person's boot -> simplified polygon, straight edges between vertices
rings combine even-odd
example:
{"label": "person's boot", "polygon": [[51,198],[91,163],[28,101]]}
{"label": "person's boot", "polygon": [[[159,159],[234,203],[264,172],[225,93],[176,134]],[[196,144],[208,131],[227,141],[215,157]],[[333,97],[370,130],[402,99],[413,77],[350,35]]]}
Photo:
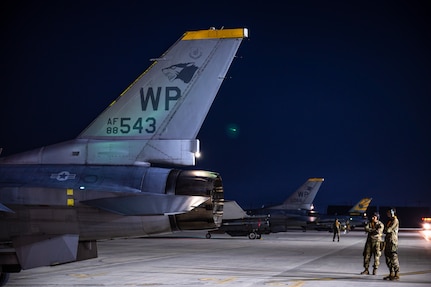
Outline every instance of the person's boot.
{"label": "person's boot", "polygon": [[370,270],[366,269],[359,274],[364,275],[368,275],[369,273],[369,271]]}
{"label": "person's boot", "polygon": [[391,280],[399,280],[399,272],[395,272],[394,275]]}
{"label": "person's boot", "polygon": [[394,279],[394,274],[392,271],[389,275],[384,277],[383,280],[394,280],[393,277]]}
{"label": "person's boot", "polygon": [[373,268],[373,270],[372,274],[375,275],[377,274],[377,268]]}

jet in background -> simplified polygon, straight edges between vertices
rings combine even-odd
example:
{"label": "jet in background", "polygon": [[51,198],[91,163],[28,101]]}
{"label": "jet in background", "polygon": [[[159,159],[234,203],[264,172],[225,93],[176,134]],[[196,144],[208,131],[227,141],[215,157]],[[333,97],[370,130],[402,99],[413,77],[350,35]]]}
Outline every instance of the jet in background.
{"label": "jet in background", "polygon": [[368,220],[366,212],[371,202],[372,198],[365,197],[367,198],[363,198],[350,209],[346,215],[342,215],[336,214],[332,215],[324,214],[320,214],[317,219],[314,223],[314,229],[319,230],[325,230],[332,231],[332,226],[336,218],[338,218],[341,224],[342,230],[352,230],[358,227],[363,227],[367,224]]}
{"label": "jet in background", "polygon": [[266,206],[256,209],[247,210],[247,214],[254,216],[268,216],[270,224],[270,232],[274,233],[286,231],[290,229],[301,229],[306,230],[308,225],[314,222],[317,218],[318,213],[314,209],[313,202],[321,185],[325,178],[310,178],[281,204]]}
{"label": "jet in background", "polygon": [[152,59],[153,63],[75,139],[10,156],[0,158],[0,282],[5,283],[10,273],[41,266],[60,264],[97,257],[97,240],[120,237],[143,236],[171,233],[177,231],[211,229],[221,226],[224,197],[222,180],[218,172],[179,169],[179,167],[195,165],[195,156],[199,151],[199,142],[196,137],[243,39],[248,37],[248,30],[244,28],[219,30],[212,28],[208,30],[188,31],[158,58]]}
{"label": "jet in background", "polygon": [[268,215],[249,215],[240,207],[236,201],[227,201],[225,200],[223,208],[223,218],[220,227],[214,230],[209,230],[206,235],[207,239],[211,238],[213,234],[221,234],[226,233],[231,236],[248,236],[249,239],[260,239],[262,234],[270,234],[270,224]]}

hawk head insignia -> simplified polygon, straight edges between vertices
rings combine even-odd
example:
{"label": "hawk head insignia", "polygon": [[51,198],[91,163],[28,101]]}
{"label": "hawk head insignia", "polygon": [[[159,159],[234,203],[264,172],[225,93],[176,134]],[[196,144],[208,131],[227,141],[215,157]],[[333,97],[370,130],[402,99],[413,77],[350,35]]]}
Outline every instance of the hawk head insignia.
{"label": "hawk head insignia", "polygon": [[199,67],[195,66],[193,62],[188,62],[190,63],[182,63],[173,65],[169,67],[163,68],[162,71],[168,78],[170,81],[174,81],[175,79],[179,79],[183,81],[185,83],[189,83],[198,68]]}

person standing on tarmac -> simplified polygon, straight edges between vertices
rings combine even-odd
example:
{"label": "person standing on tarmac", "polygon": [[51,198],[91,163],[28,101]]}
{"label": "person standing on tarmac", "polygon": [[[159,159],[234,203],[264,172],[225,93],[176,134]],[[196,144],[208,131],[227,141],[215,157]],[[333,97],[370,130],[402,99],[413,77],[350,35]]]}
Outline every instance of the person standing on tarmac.
{"label": "person standing on tarmac", "polygon": [[334,223],[333,224],[333,241],[335,241],[336,235],[339,243],[340,237],[340,233],[341,225],[338,219],[339,218],[335,219]]}
{"label": "person standing on tarmac", "polygon": [[367,237],[363,252],[363,265],[365,269],[360,274],[369,275],[369,268],[370,262],[372,255],[374,258],[373,270],[372,274],[375,275],[380,264],[381,248],[382,240],[382,236],[384,228],[384,224],[379,220],[380,218],[379,213],[375,212],[373,215],[370,222],[365,226],[365,232],[368,234]]}
{"label": "person standing on tarmac", "polygon": [[390,274],[382,279],[387,280],[399,280],[399,270],[398,247],[398,239],[399,221],[397,217],[395,208],[392,208],[387,211],[387,215],[390,220],[387,222],[383,232],[385,235],[385,245],[384,252],[386,263],[389,269]]}

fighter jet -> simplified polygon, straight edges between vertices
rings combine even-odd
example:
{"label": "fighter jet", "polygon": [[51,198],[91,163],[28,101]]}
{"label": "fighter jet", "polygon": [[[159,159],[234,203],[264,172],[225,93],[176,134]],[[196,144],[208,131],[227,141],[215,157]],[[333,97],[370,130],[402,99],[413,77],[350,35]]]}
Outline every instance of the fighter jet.
{"label": "fighter jet", "polygon": [[269,206],[264,206],[258,209],[247,210],[247,213],[254,216],[261,215],[269,215],[270,232],[274,233],[286,231],[290,229],[301,229],[306,230],[307,226],[315,221],[317,217],[317,213],[314,209],[313,202],[321,185],[325,178],[310,178],[281,204]]}
{"label": "fighter jet", "polygon": [[325,214],[320,214],[317,219],[314,223],[314,229],[319,230],[325,230],[332,231],[333,223],[335,219],[339,219],[341,226],[341,230],[352,230],[358,227],[363,227],[368,221],[366,212],[373,198],[365,197],[367,198],[363,198],[353,206],[349,210],[347,214],[335,214],[331,215]]}
{"label": "fighter jet", "polygon": [[260,239],[263,234],[270,234],[270,224],[268,215],[251,215],[247,214],[245,210],[242,209],[236,201],[229,200],[225,200],[223,207],[223,217],[221,225],[217,229],[213,230],[208,230],[206,236],[207,239],[211,238],[213,234],[221,234],[226,233],[231,236],[248,236],[249,239]]}
{"label": "fighter jet", "polygon": [[224,196],[222,180],[218,172],[183,169],[187,166],[195,166],[200,141],[196,137],[241,43],[248,37],[248,28],[224,29],[211,29],[185,32],[161,57],[150,59],[153,63],[91,123],[74,139],[34,150],[0,158],[0,282],[5,283],[10,273],[41,266],[60,264],[97,257],[97,241],[103,239],[171,233],[176,231],[210,229],[220,226],[222,220]]}

